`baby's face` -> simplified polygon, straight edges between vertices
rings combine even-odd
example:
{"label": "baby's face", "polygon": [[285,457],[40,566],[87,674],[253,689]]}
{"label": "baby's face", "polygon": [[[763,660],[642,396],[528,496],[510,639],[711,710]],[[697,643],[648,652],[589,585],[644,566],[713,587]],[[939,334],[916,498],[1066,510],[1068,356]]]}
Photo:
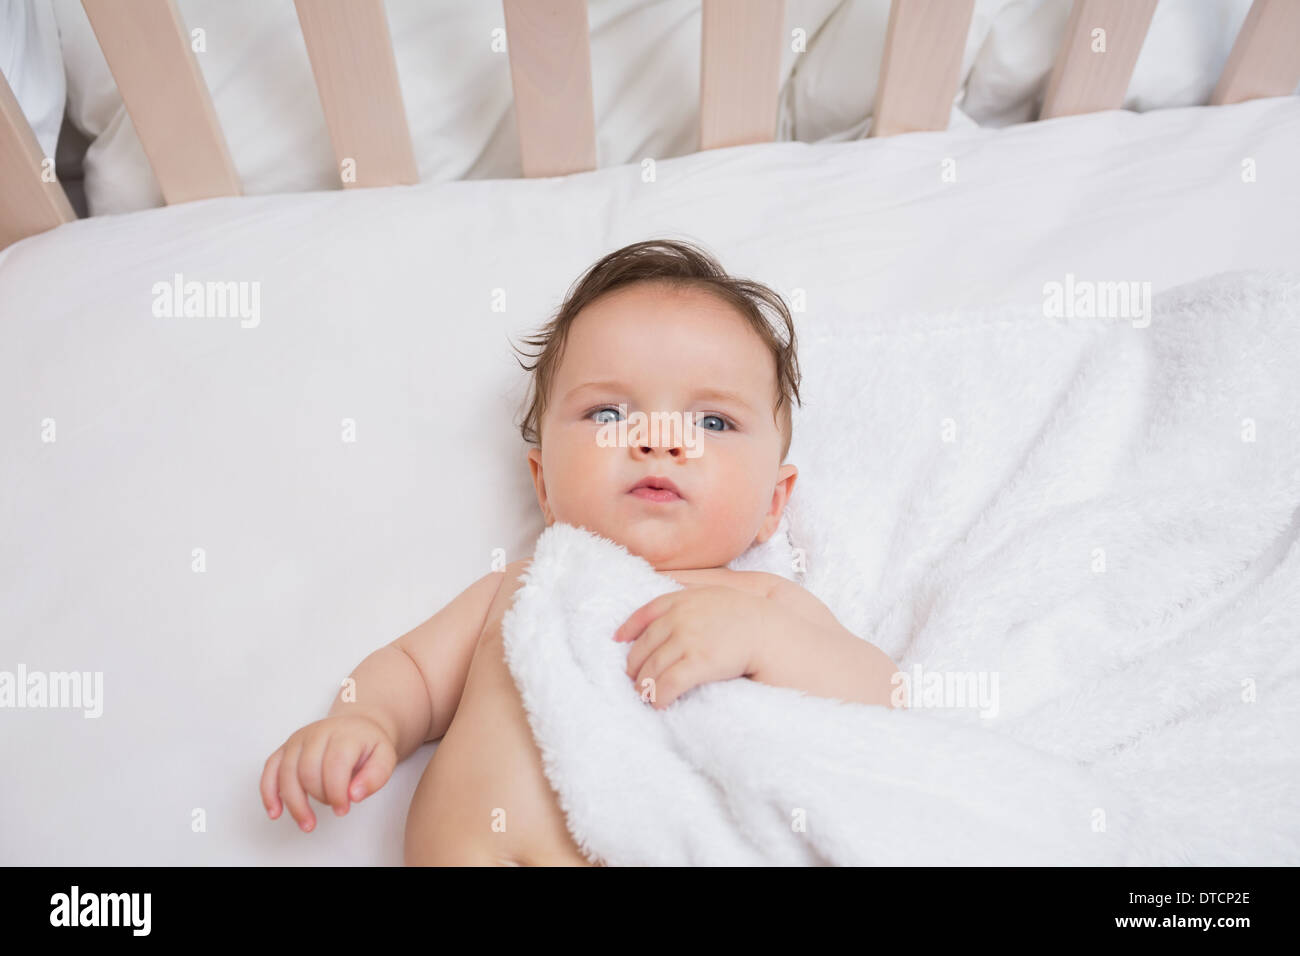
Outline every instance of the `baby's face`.
{"label": "baby's face", "polygon": [[[663,571],[720,567],[775,531],[797,475],[795,466],[780,464],[783,437],[773,415],[777,384],[774,357],[746,320],[724,301],[696,289],[678,290],[642,282],[608,294],[583,310],[572,324],[541,427],[541,448],[528,451],[539,500],[548,525],[556,521],[582,526],[620,544]],[[631,490],[646,478],[666,478],[681,495]],[[679,423],[693,422],[693,431],[668,427],[675,411]],[[610,445],[623,422],[626,442]]]}

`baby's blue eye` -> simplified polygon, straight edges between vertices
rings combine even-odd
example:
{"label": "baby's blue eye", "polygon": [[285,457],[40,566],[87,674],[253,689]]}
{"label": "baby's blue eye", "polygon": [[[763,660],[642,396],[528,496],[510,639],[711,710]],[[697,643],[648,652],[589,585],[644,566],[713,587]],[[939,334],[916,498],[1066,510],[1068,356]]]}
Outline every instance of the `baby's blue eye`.
{"label": "baby's blue eye", "polygon": [[618,421],[621,416],[620,410],[616,407],[608,406],[597,409],[590,413],[588,417],[599,416],[607,412],[611,412],[616,416],[612,419],[604,419],[596,418],[597,422],[603,424]]}
{"label": "baby's blue eye", "polygon": [[[706,429],[722,431],[730,427],[728,422],[720,416],[716,415],[703,415],[699,420],[700,425]],[[705,423],[713,421],[720,423],[716,428]]]}

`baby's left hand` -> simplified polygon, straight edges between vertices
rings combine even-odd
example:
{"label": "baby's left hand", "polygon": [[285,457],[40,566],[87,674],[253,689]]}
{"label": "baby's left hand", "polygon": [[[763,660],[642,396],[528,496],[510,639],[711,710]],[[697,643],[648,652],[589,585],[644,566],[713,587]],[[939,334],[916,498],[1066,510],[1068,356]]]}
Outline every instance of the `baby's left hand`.
{"label": "baby's left hand", "polygon": [[779,610],[775,602],[753,593],[725,586],[697,586],[663,594],[638,609],[614,634],[614,640],[634,642],[628,653],[627,671],[637,689],[657,709],[665,709],[686,691],[702,683],[751,676],[757,671],[764,644]]}

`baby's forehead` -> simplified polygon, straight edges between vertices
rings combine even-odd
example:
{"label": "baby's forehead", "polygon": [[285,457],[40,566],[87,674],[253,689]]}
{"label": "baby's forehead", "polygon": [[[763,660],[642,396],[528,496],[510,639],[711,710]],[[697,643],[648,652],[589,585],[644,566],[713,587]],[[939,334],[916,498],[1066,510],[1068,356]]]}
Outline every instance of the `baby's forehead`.
{"label": "baby's forehead", "polygon": [[749,353],[751,358],[770,350],[750,319],[733,303],[707,290],[664,286],[659,284],[638,283],[606,293],[579,311],[572,322],[567,338],[581,340],[596,347],[634,338],[645,349],[661,343],[664,348],[679,347],[691,341],[699,344],[691,350],[696,353],[704,342],[719,342]]}
{"label": "baby's forehead", "polygon": [[597,380],[628,385],[666,382],[723,388],[765,396],[775,388],[777,381],[775,361],[766,349],[741,350],[733,339],[721,337],[702,330],[685,341],[650,331],[631,340],[617,336],[576,338],[569,343],[560,359],[556,380],[564,382],[571,388],[582,381]]}
{"label": "baby's forehead", "polygon": [[652,308],[677,308],[691,310],[703,310],[734,315],[743,319],[735,302],[731,301],[721,291],[696,283],[671,283],[667,281],[645,280],[618,287],[607,292],[592,304],[599,304],[602,300],[607,304],[615,307],[648,306]]}
{"label": "baby's forehead", "polygon": [[669,381],[686,386],[712,387],[742,394],[756,405],[767,405],[778,387],[776,358],[754,325],[734,304],[709,291],[691,287],[679,288],[657,283],[638,283],[607,292],[579,311],[568,332],[556,375],[557,384],[563,381],[566,391],[592,380],[616,380],[628,385]]}

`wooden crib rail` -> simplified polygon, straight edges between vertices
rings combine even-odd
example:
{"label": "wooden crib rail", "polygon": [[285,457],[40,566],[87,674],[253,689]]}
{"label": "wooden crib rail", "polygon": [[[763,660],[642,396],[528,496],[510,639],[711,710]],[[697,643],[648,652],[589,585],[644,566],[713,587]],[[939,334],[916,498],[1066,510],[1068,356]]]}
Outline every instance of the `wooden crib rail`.
{"label": "wooden crib rail", "polygon": [[887,136],[905,132],[942,130],[947,128],[959,83],[964,50],[974,7],[974,0],[894,0],[890,9],[876,100],[870,133],[872,137]]}
{"label": "wooden crib rail", "polygon": [[53,228],[76,217],[64,191],[54,175],[52,158],[45,157],[35,134],[26,120],[7,80],[0,74],[0,249],[27,236]]}
{"label": "wooden crib rail", "polygon": [[[240,182],[175,0],[81,0],[167,203],[240,194]],[[416,183],[419,177],[382,0],[294,0],[344,188]],[[526,177],[563,175],[596,168],[596,141],[586,0],[502,0],[523,170]],[[699,149],[769,141],[775,136],[785,13],[785,0],[702,0]],[[871,136],[946,128],[960,76],[974,0],[892,0]],[[1158,0],[1074,0],[1066,32],[1044,94],[1040,119],[1119,107],[1123,99]],[[0,81],[0,248],[74,218],[67,200],[4,78]],[[1214,105],[1292,93],[1300,81],[1300,0],[1254,0],[1210,101]]]}
{"label": "wooden crib rail", "polygon": [[1255,0],[1240,30],[1210,101],[1211,105],[1226,105],[1250,99],[1291,94],[1300,82],[1300,0]]}
{"label": "wooden crib rail", "polygon": [[595,169],[597,161],[589,35],[586,0],[503,0],[503,5],[522,167],[525,177],[547,177]]}
{"label": "wooden crib rail", "polygon": [[699,146],[701,150],[770,141],[774,138],[778,115],[779,80],[785,11],[785,0],[703,0],[700,85]]}
{"label": "wooden crib rail", "polygon": [[1120,108],[1156,8],[1157,0],[1075,0],[1061,46],[1046,88],[1039,119]]}
{"label": "wooden crib rail", "polygon": [[174,0],[134,0],[126,4],[113,0],[82,0],[83,6],[167,204],[241,194],[240,184],[207,88]]}
{"label": "wooden crib rail", "polygon": [[295,0],[295,5],[333,147],[340,181],[344,188],[418,183],[418,171],[400,88],[388,24],[382,0]]}

